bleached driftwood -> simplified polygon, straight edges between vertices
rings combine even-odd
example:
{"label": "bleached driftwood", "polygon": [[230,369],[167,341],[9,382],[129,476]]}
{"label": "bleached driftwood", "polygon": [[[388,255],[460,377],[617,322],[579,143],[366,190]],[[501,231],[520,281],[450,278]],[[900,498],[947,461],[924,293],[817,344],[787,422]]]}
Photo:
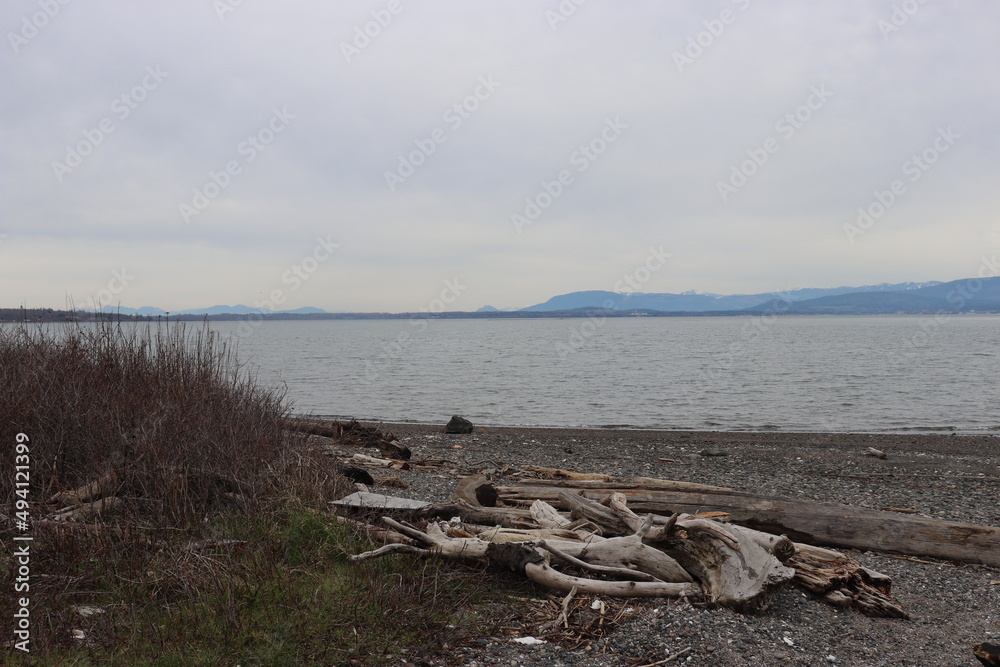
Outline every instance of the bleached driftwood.
{"label": "bleached driftwood", "polygon": [[417,541],[421,546],[390,544],[369,552],[351,556],[350,560],[361,561],[396,553],[459,559],[486,559],[496,566],[520,572],[536,583],[552,589],[567,592],[576,587],[579,593],[632,597],[701,597],[701,587],[690,582],[638,581],[609,581],[572,576],[558,571],[549,565],[547,556],[552,548],[567,554],[573,549],[573,542],[545,541],[545,547],[539,549],[533,542],[507,543],[496,544],[479,538],[449,538],[438,524],[430,523],[425,533],[384,516],[383,521],[395,530]]}

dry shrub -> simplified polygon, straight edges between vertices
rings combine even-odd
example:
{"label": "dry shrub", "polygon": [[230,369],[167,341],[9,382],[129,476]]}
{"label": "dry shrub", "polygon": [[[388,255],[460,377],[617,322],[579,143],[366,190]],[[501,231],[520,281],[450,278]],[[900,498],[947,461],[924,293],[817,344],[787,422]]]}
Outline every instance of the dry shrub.
{"label": "dry shrub", "polygon": [[[302,457],[293,451],[281,423],[287,415],[281,391],[260,386],[251,372],[237,360],[230,347],[206,327],[192,331],[182,326],[104,324],[49,326],[20,325],[0,327],[0,438],[11,444],[19,431],[30,437],[32,498],[35,503],[58,492],[79,487],[114,469],[121,479],[117,495],[129,501],[121,505],[130,518],[160,526],[193,527],[222,502],[249,509],[275,490],[275,479],[289,470],[297,471]],[[309,475],[293,474],[294,486],[315,498],[331,491],[338,478],[326,462],[313,458]],[[13,500],[13,475],[0,476],[0,498],[8,508]],[[307,479],[322,483],[319,488],[301,488]]]}

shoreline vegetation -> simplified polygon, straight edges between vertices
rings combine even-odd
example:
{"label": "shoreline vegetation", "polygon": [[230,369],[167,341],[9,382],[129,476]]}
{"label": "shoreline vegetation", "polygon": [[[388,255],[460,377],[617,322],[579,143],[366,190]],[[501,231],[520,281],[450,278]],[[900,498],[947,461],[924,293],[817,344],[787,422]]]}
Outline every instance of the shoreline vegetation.
{"label": "shoreline vegetation", "polygon": [[[353,564],[348,557],[377,547],[363,532],[335,519],[327,504],[356,489],[343,473],[359,448],[342,438],[292,433],[284,428],[292,415],[279,391],[262,389],[223,341],[206,327],[169,326],[125,327],[108,322],[95,327],[0,327],[0,426],[4,442],[13,443],[20,432],[31,438],[31,652],[39,662],[74,664],[378,664],[477,665],[500,664],[649,665],[679,654],[687,665],[755,665],[759,664],[916,665],[970,664],[975,642],[1000,642],[1000,568],[932,559],[914,559],[878,552],[850,552],[866,566],[893,577],[893,595],[915,620],[873,618],[823,605],[788,590],[763,614],[748,615],[676,601],[611,600],[579,595],[572,604],[509,573],[427,559],[386,558]],[[841,503],[982,525],[1000,525],[1000,453],[995,436],[912,433],[816,433],[481,427],[468,434],[446,434],[441,424],[392,424],[388,428],[413,457],[398,469],[368,468],[374,491],[426,502],[448,501],[461,479],[478,472],[500,485],[532,477],[537,466],[604,474],[623,481],[641,476],[723,486],[754,493]],[[0,613],[9,620],[15,613],[14,521],[16,501],[13,448],[8,446],[0,485],[3,580]],[[559,616],[561,629],[542,644],[524,646],[511,639],[541,634]],[[870,447],[886,455],[884,459],[865,454]]]}
{"label": "shoreline vegetation", "polygon": [[[387,561],[360,567],[347,562],[347,555],[372,547],[369,540],[331,519],[326,503],[353,490],[333,459],[284,431],[282,421],[288,414],[279,392],[260,388],[224,343],[206,329],[121,327],[108,324],[97,327],[68,326],[60,332],[23,327],[0,328],[0,427],[4,443],[4,473],[0,478],[3,590],[0,600],[5,650],[16,654],[10,620],[27,608],[30,656],[47,664],[384,664],[406,650],[418,655],[441,653],[442,645],[482,628],[463,611],[483,600],[505,605],[511,585],[488,586],[493,574],[435,563],[410,564]],[[28,493],[15,486],[15,441],[30,444]],[[30,573],[18,593],[14,593],[20,565],[15,549],[26,534],[31,537]],[[30,521],[23,527],[14,522],[26,499]]]}

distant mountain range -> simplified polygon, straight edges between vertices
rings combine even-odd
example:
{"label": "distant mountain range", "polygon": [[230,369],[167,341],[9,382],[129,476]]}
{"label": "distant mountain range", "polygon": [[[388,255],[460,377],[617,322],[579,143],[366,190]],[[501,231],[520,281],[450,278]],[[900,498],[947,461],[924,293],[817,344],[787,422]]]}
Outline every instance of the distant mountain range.
{"label": "distant mountain range", "polygon": [[[794,289],[786,292],[728,295],[691,291],[680,293],[623,293],[607,291],[581,291],[555,296],[542,303],[520,309],[499,309],[485,305],[473,313],[440,313],[438,317],[519,317],[551,316],[584,316],[595,310],[612,311],[616,314],[743,314],[766,313],[811,314],[872,314],[962,312],[1000,312],[1000,276],[941,282],[911,282],[850,287]],[[321,308],[307,307],[281,311],[269,311],[238,304],[168,312],[170,316],[232,316],[264,314],[269,317],[308,318],[359,318],[412,316],[412,313],[331,313]],[[143,317],[167,316],[168,311],[149,306],[139,308],[105,307],[102,312]]]}
{"label": "distant mountain range", "polygon": [[609,302],[613,310],[652,310],[666,312],[701,312],[743,310],[776,300],[782,301],[801,302],[818,298],[858,293],[881,292],[906,292],[941,285],[936,282],[885,284],[858,287],[816,288],[798,289],[780,293],[775,292],[754,294],[722,295],[695,291],[689,291],[678,294],[668,293],[621,293],[606,291],[588,291],[574,292],[554,297],[545,302],[522,309],[528,311],[568,310],[585,307],[601,307]]}
{"label": "distant mountain range", "polygon": [[666,293],[620,293],[605,291],[580,291],[557,296],[543,302],[520,310],[528,312],[567,311],[582,309],[601,309],[618,311],[678,313],[747,312],[772,312],[802,314],[855,314],[1000,311],[1000,277],[979,279],[966,279],[942,283],[937,281],[917,283],[882,284],[858,287],[816,288],[797,289],[786,292],[742,295],[723,295],[690,291],[678,294]]}
{"label": "distant mountain range", "polygon": [[178,311],[166,311],[160,308],[147,306],[138,308],[117,307],[105,306],[101,311],[106,312],[119,312],[126,315],[136,315],[153,317],[171,315],[214,315],[231,314],[240,315],[265,313],[286,314],[322,314],[328,312],[320,308],[305,307],[292,310],[270,311],[259,308],[254,308],[240,304],[232,306],[226,305],[218,305],[207,308],[182,310]]}

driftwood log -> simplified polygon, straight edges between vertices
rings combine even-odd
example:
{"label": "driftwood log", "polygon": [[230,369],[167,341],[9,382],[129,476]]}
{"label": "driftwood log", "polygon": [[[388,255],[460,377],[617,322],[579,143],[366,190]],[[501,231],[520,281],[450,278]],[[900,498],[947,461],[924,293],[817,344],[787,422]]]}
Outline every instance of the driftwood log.
{"label": "driftwood log", "polygon": [[367,426],[352,419],[348,422],[319,420],[314,418],[290,417],[282,421],[283,427],[290,431],[331,438],[341,445],[378,448],[383,457],[401,460],[410,460],[411,450],[399,442],[397,437],[389,431],[383,430],[381,424],[374,426]]}
{"label": "driftwood log", "polygon": [[587,499],[600,501],[615,492],[620,492],[634,511],[669,515],[675,512],[695,514],[707,509],[727,512],[734,523],[768,533],[785,535],[794,541],[822,546],[890,551],[913,556],[934,557],[1000,566],[1000,528],[945,521],[917,516],[803,499],[767,496],[729,490],[649,489],[638,485],[528,480],[514,486],[498,487],[499,500],[513,505],[529,505],[539,498],[568,511],[563,493],[567,491]]}

